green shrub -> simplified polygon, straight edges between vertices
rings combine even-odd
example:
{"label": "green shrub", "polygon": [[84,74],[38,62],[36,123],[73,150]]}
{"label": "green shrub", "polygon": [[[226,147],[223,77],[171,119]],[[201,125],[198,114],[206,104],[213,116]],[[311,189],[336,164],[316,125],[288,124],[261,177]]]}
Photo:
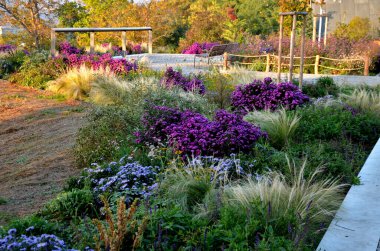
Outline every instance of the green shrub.
{"label": "green shrub", "polygon": [[27,58],[25,53],[21,51],[17,51],[14,53],[7,54],[3,56],[0,56],[0,79],[4,78],[13,73],[19,70],[19,69],[22,65],[25,59]]}
{"label": "green shrub", "polygon": [[257,125],[266,132],[268,132],[269,140],[273,146],[280,149],[285,146],[288,146],[294,135],[299,123],[300,118],[297,113],[289,113],[283,108],[276,112],[266,111],[258,111],[252,112],[245,116],[244,119],[249,122]]}
{"label": "green shrub", "polygon": [[362,144],[367,147],[372,148],[379,138],[380,132],[380,121],[378,117],[372,113],[354,113],[349,109],[340,105],[335,106],[326,106],[328,107],[311,106],[300,109],[299,113],[302,118],[300,121],[296,134],[298,135],[297,140],[299,142],[312,142],[315,140],[334,140],[349,139],[353,142]]}
{"label": "green shrub", "polygon": [[133,109],[133,104],[131,104],[132,108],[128,107],[111,107],[113,106],[95,107],[88,116],[88,123],[79,131],[74,149],[77,163],[80,167],[88,167],[91,163],[98,162],[96,163],[107,162],[122,157],[116,155],[121,148],[131,144],[134,139],[133,133],[140,125],[140,118],[142,114],[142,109]]}
{"label": "green shrub", "polygon": [[0,205],[3,205],[7,203],[7,200],[4,198],[0,197]]}
{"label": "green shrub", "polygon": [[234,91],[235,87],[231,82],[231,77],[227,75],[224,75],[218,72],[214,71],[212,73],[205,76],[204,83],[207,89],[206,96],[209,100],[217,105],[219,109],[226,109],[230,104],[230,97],[232,92]]}
{"label": "green shrub", "polygon": [[87,216],[92,217],[97,215],[96,208],[94,204],[94,199],[91,190],[72,190],[72,191],[59,194],[56,198],[46,204],[42,210],[41,215],[48,219],[52,219],[60,221],[67,221],[81,217]]}
{"label": "green shrub", "polygon": [[49,59],[49,53],[44,51],[42,52],[36,52],[27,57],[20,68],[18,72],[12,75],[9,79],[11,82],[19,84],[25,86],[41,89],[45,89],[47,86],[47,82],[52,80],[58,77],[62,73],[63,69],[63,63],[59,60]]}
{"label": "green shrub", "polygon": [[307,95],[311,97],[322,97],[328,95],[337,96],[339,90],[338,86],[334,83],[333,79],[329,77],[320,77],[315,84],[308,84],[304,85],[302,91]]}
{"label": "green shrub", "polygon": [[[60,225],[59,223],[55,222],[51,222],[41,217],[35,215],[31,215],[23,218],[13,220],[5,227],[5,231],[6,230],[14,228],[16,229],[18,234],[27,234],[26,229],[33,226],[34,228],[32,232],[35,235],[39,235],[48,233],[51,234],[57,234],[61,232]],[[0,236],[6,232],[2,233],[0,227]]]}
{"label": "green shrub", "polygon": [[338,140],[323,141],[315,140],[317,141],[300,144],[294,144],[286,149],[287,154],[293,158],[300,160],[297,162],[302,162],[302,159],[307,159],[308,167],[305,171],[308,176],[311,172],[322,165],[324,174],[331,177],[339,177],[342,183],[346,183],[350,184],[354,179],[360,170],[364,163],[368,154],[364,150],[360,145],[354,144],[346,140],[336,141]]}

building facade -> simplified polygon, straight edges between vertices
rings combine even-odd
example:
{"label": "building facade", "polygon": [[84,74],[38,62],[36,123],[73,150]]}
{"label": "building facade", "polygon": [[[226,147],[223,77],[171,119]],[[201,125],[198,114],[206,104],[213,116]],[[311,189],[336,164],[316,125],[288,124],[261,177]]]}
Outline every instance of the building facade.
{"label": "building facade", "polygon": [[[326,3],[323,8],[325,12],[329,15],[328,28],[329,33],[334,31],[339,23],[349,23],[353,18],[357,16],[363,18],[368,18],[371,22],[373,35],[377,36],[380,28],[380,0],[325,0]],[[314,6],[314,12],[315,14],[319,13],[319,6]]]}

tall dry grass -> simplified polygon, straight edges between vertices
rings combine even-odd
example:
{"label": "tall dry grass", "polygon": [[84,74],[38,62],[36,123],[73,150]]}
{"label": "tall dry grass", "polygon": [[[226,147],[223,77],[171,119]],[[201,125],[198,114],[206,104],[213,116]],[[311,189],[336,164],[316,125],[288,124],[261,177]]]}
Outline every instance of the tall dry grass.
{"label": "tall dry grass", "polygon": [[146,96],[153,92],[156,92],[159,86],[159,79],[152,77],[139,77],[132,80],[123,80],[118,78],[114,76],[101,76],[92,81],[92,88],[90,93],[90,97],[92,101],[98,104],[107,104],[120,105],[133,102],[134,103],[139,103],[144,100]]}
{"label": "tall dry grass", "polygon": [[65,95],[68,98],[81,100],[88,99],[91,88],[92,83],[100,76],[105,76],[112,77],[113,73],[108,69],[100,69],[96,70],[83,65],[79,68],[73,68],[71,69],[56,80],[48,83],[48,90]]}
{"label": "tall dry grass", "polygon": [[353,93],[351,94],[341,94],[340,96],[343,100],[345,102],[349,105],[361,111],[366,111],[380,113],[380,92],[373,90],[359,89],[355,89]]}

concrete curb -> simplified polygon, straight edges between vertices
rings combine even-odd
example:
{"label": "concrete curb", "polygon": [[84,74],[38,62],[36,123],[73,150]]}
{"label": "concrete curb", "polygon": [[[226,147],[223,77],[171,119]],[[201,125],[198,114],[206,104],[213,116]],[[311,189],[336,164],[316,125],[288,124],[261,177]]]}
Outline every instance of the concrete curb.
{"label": "concrete curb", "polygon": [[317,249],[319,251],[374,251],[379,250],[380,232],[380,139],[379,139],[358,175],[361,181],[361,185],[351,187],[335,217],[329,227]]}

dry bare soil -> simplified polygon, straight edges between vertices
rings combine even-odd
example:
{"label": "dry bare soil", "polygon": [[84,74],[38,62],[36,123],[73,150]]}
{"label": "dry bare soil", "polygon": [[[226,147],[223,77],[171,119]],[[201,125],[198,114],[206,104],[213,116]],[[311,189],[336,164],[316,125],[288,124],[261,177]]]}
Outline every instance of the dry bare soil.
{"label": "dry bare soil", "polygon": [[21,216],[35,212],[60,191],[68,178],[80,172],[75,166],[74,157],[71,151],[75,141],[77,131],[83,125],[86,108],[84,104],[72,101],[60,101],[43,91],[34,90],[30,88],[22,87],[0,80],[0,226],[15,216]]}

